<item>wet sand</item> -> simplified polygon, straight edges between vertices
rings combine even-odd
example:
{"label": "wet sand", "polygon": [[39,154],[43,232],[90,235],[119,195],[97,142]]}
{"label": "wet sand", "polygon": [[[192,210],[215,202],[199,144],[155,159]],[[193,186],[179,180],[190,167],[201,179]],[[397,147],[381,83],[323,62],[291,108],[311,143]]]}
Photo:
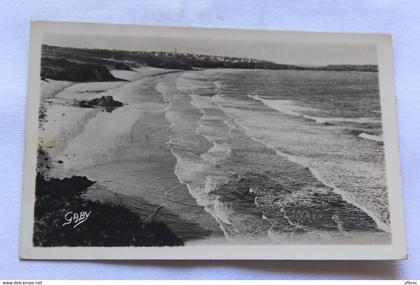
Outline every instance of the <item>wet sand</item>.
{"label": "wet sand", "polygon": [[[179,237],[190,244],[226,244],[230,241],[237,243],[367,243],[373,239],[381,243],[389,241],[389,235],[378,229],[376,223],[365,211],[346,201],[330,187],[323,184],[308,168],[281,155],[273,148],[249,135],[249,131],[236,122],[243,117],[254,120],[253,112],[261,111],[267,112],[262,104],[258,105],[240,101],[224,102],[209,71],[175,71],[148,68],[130,72],[119,72],[118,76],[130,81],[123,82],[79,83],[59,88],[55,82],[54,88],[59,91],[44,102],[48,122],[43,122],[40,143],[51,158],[48,174],[55,178],[82,176],[96,182],[85,194],[86,199],[121,205],[136,212],[144,219],[164,222]],[[102,96],[111,96],[125,105],[108,112],[98,109],[83,109],[70,105],[75,100],[88,100]],[[233,89],[224,91],[224,96],[237,92]],[[60,116],[67,116],[63,121]]]}
{"label": "wet sand", "polygon": [[[47,118],[54,118],[56,113],[64,113],[63,117],[72,115],[72,120],[61,120],[61,125],[48,128],[49,144],[41,144],[51,156],[51,168],[48,172],[51,177],[60,178],[78,175],[97,182],[87,191],[85,198],[123,205],[139,214],[144,218],[164,222],[179,237],[184,241],[208,238],[224,237],[215,220],[192,198],[184,184],[180,183],[174,172],[176,160],[166,145],[169,140],[168,128],[170,126],[165,117],[165,110],[168,105],[156,90],[156,84],[167,71],[148,69],[146,74],[141,74],[141,70],[126,77],[134,81],[121,83],[82,83],[72,85],[69,90],[63,89],[55,96],[57,101],[47,107]],[[88,99],[108,95],[124,103],[123,107],[117,108],[110,113],[96,109],[83,109],[68,105],[74,99]],[[66,140],[63,144],[56,143],[59,138]],[[47,141],[46,136],[41,136],[41,141]],[[68,132],[65,137],[62,132]]]}

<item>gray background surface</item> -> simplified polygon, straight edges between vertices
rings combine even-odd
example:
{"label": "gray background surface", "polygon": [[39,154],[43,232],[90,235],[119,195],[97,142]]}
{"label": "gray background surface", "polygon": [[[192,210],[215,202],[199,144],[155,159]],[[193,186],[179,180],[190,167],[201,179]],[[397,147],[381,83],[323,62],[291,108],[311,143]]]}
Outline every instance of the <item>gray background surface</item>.
{"label": "gray background surface", "polygon": [[[0,6],[0,69],[3,73],[0,77],[1,94],[0,117],[0,278],[23,279],[166,279],[170,278],[185,279],[308,279],[313,278],[328,279],[332,278],[343,279],[420,279],[420,245],[418,224],[420,220],[420,178],[418,167],[420,160],[420,133],[417,128],[420,121],[420,1],[379,0],[331,1],[187,1],[174,0],[160,1],[107,1],[91,0],[77,1],[73,0],[11,1],[2,0]],[[309,261],[305,262],[271,261],[125,261],[54,261],[20,261],[18,257],[21,188],[22,184],[23,155],[29,33],[30,20],[42,20],[77,21],[140,24],[292,30],[348,32],[388,32],[393,34],[395,59],[396,83],[403,181],[409,249],[409,260],[394,262],[373,261],[365,262]]]}

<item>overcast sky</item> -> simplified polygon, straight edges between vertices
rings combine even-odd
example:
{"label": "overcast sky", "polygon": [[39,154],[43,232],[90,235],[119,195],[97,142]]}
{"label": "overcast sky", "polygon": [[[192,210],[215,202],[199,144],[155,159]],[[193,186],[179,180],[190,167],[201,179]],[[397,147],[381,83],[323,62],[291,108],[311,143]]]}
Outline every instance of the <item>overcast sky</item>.
{"label": "overcast sky", "polygon": [[72,35],[64,35],[51,34],[44,35],[43,42],[45,44],[70,47],[88,48],[112,49],[142,51],[174,51],[175,49],[180,53],[190,53],[262,59],[287,64],[312,65],[343,64],[377,64],[376,51],[375,45],[371,44],[348,44],[329,42],[304,42],[296,43],[276,41],[225,40],[207,38],[197,39],[190,39],[186,37],[128,37]]}

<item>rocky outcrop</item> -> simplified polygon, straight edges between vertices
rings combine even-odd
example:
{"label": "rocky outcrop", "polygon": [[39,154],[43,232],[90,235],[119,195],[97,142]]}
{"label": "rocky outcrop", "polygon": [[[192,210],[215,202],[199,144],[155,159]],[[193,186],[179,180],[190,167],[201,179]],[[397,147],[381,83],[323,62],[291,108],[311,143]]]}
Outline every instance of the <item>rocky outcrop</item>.
{"label": "rocky outcrop", "polygon": [[109,107],[114,108],[123,106],[123,103],[118,101],[114,100],[112,96],[101,96],[103,97],[93,99],[91,100],[87,100],[75,101],[75,105],[79,107],[86,108],[105,107]]}
{"label": "rocky outcrop", "polygon": [[114,68],[117,70],[123,70],[132,71],[132,70],[129,65],[122,63],[118,63],[114,65]]}

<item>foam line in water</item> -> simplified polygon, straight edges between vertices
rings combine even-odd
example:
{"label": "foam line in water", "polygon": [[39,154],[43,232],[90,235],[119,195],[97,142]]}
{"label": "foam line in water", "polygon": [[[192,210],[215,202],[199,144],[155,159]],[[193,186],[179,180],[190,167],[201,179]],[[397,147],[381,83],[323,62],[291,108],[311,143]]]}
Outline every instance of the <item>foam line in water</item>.
{"label": "foam line in water", "polygon": [[[186,95],[191,99],[187,101],[202,114],[201,118],[193,122],[196,126],[195,133],[205,137],[213,146],[209,148],[206,152],[197,157],[196,161],[184,156],[182,151],[177,151],[173,146],[177,138],[169,131],[169,140],[167,144],[171,152],[177,160],[174,168],[174,172],[179,182],[185,185],[189,193],[196,201],[199,206],[201,206],[215,219],[224,235],[228,240],[232,240],[225,227],[230,223],[229,218],[232,214],[229,208],[229,206],[218,200],[216,195],[210,195],[208,194],[218,188],[221,184],[226,183],[226,177],[213,172],[208,167],[212,164],[208,161],[223,159],[230,156],[231,150],[225,143],[217,143],[215,137],[200,134],[200,129],[204,126],[202,120],[206,117],[206,113],[203,109],[208,102],[198,96],[194,95],[194,84],[190,84],[187,80],[191,81],[195,78],[186,79],[181,76],[176,79],[176,91]],[[174,100],[178,100],[173,96],[167,96],[175,90],[169,90],[162,83],[157,90],[166,98],[168,98],[169,104],[165,110],[166,118],[171,124],[169,130],[176,127],[176,122],[167,115],[171,112],[178,112],[174,107]],[[196,175],[200,176],[198,181]]]}
{"label": "foam line in water", "polygon": [[312,120],[313,120],[317,123],[323,124],[326,123],[342,122],[355,123],[361,124],[370,123],[381,123],[381,121],[373,118],[362,117],[360,118],[355,118],[335,117],[319,117],[304,115],[301,116],[303,117]]}
{"label": "foam line in water", "polygon": [[280,112],[284,114],[289,115],[300,117],[313,121],[320,124],[331,123],[343,122],[363,124],[366,123],[381,123],[379,119],[365,117],[357,118],[335,117],[319,117],[301,114],[305,111],[320,111],[313,108],[307,108],[296,105],[292,100],[274,99],[264,99],[256,95],[248,95],[248,97],[261,102],[265,105]]}
{"label": "foam line in water", "polygon": [[298,109],[297,107],[292,105],[290,100],[271,100],[263,99],[257,95],[248,95],[248,97],[261,102],[265,105],[284,114],[295,116],[303,116],[299,113],[298,113],[296,109]]}
{"label": "foam line in water", "polygon": [[381,136],[375,135],[364,133],[363,132],[359,134],[359,137],[365,139],[378,142],[383,142],[383,137]]}
{"label": "foam line in water", "polygon": [[[311,167],[301,159],[299,157],[279,151],[280,150],[275,150],[278,155],[285,157],[291,161],[306,167],[308,168],[317,180],[321,182],[326,186],[332,189],[335,193],[340,195],[345,201],[357,207],[363,211],[373,219],[376,224],[378,228],[386,232],[390,232],[390,229],[388,225],[380,220],[374,212],[354,201],[350,195],[344,191],[326,182],[322,177],[315,169]],[[261,141],[260,142],[270,147],[269,145]]]}
{"label": "foam line in water", "polygon": [[320,181],[325,185],[331,188],[334,192],[338,194],[347,202],[357,207],[363,211],[373,219],[377,225],[378,228],[386,232],[389,232],[390,230],[389,226],[385,223],[380,220],[374,212],[354,201],[350,195],[344,191],[330,184],[323,180],[320,174],[314,169],[310,167],[303,162],[297,157],[289,154],[284,153],[280,151],[276,150],[276,153],[283,156],[287,157],[290,160],[294,162],[305,166],[309,168],[309,169],[316,179]]}
{"label": "foam line in water", "polygon": [[[275,150],[278,155],[285,157],[291,161],[307,167],[318,181],[322,182],[324,185],[332,189],[336,193],[340,195],[345,201],[357,207],[363,211],[372,218],[375,222],[378,228],[386,232],[391,231],[388,225],[380,220],[375,213],[365,207],[354,201],[350,195],[344,191],[330,184],[323,180],[320,174],[313,168],[312,168],[306,163],[303,160],[296,156],[282,152],[278,150]],[[269,147],[270,146],[261,141],[263,143]]]}
{"label": "foam line in water", "polygon": [[[354,201],[354,199],[344,191],[324,181],[319,173],[314,169],[307,163],[302,159],[294,155],[282,152],[272,145],[268,143],[261,139],[252,136],[252,132],[245,126],[240,124],[237,120],[233,118],[234,122],[242,127],[246,132],[249,137],[255,141],[263,144],[269,148],[274,150],[277,155],[284,157],[291,161],[308,168],[314,176],[318,181],[322,182],[325,186],[330,187],[335,193],[340,195],[345,201],[357,207],[363,211],[372,218],[375,222],[378,228],[386,232],[390,231],[389,225],[385,223],[372,211]],[[218,104],[221,109],[224,108]]]}

